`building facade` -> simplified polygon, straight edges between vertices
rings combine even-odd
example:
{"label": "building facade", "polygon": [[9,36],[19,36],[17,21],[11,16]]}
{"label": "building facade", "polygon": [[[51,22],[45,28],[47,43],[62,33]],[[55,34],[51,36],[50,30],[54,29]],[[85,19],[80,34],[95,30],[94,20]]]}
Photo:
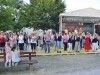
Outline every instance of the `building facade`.
{"label": "building facade", "polygon": [[93,33],[95,30],[94,24],[99,21],[100,21],[100,10],[99,10],[92,8],[85,8],[87,9],[82,9],[78,10],[65,13],[61,13],[59,16],[59,24],[60,22],[59,29],[60,31],[64,31],[65,29],[71,32],[73,32],[75,29],[80,30],[81,29],[83,31]]}

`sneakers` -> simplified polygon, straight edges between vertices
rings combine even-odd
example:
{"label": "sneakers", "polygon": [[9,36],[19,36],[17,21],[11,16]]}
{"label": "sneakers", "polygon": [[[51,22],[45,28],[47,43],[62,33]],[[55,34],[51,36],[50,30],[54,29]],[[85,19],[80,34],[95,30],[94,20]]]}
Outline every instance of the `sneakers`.
{"label": "sneakers", "polygon": [[61,51],[57,51],[57,53],[61,53]]}
{"label": "sneakers", "polygon": [[59,51],[56,52],[59,53]]}
{"label": "sneakers", "polygon": [[[11,67],[11,62],[5,62],[5,67]],[[8,65],[7,66],[7,64],[8,64]]]}
{"label": "sneakers", "polygon": [[70,53],[72,52],[67,52]]}

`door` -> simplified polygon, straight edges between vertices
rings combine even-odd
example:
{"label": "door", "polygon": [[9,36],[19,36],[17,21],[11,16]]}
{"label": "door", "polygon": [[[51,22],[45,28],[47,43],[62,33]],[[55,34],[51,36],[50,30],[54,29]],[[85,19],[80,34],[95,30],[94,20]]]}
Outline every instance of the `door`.
{"label": "door", "polygon": [[95,25],[95,31],[99,36],[100,34],[100,25]]}

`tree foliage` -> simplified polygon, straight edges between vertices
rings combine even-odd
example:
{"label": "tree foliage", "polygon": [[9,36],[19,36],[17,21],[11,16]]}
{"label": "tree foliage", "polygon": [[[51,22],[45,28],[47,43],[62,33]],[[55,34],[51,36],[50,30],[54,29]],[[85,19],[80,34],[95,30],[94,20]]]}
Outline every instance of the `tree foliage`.
{"label": "tree foliage", "polygon": [[[32,27],[38,29],[36,28],[46,29],[50,28],[54,28],[55,24],[58,23],[59,19],[59,17],[58,17],[61,12],[65,11],[65,5],[63,1],[61,0],[30,0],[30,4],[24,4],[24,6],[22,1],[19,2],[19,0],[0,0],[0,30],[5,30],[5,31],[10,29],[11,30],[18,31],[23,27]],[[18,20],[16,23],[16,19]]]}
{"label": "tree foliage", "polygon": [[14,7],[16,3],[18,0],[0,0],[0,5],[11,6],[9,7]]}
{"label": "tree foliage", "polygon": [[[21,3],[17,1],[19,0],[0,0],[0,30],[6,31],[7,30],[12,30],[17,31],[15,30],[20,30],[21,28],[20,29],[18,23],[15,22],[16,16],[16,15],[20,16],[17,14],[18,9],[22,6],[20,6]],[[17,27],[15,26],[18,25]]]}
{"label": "tree foliage", "polygon": [[21,24],[22,24],[27,27],[42,28],[43,29],[54,28],[54,26],[57,22],[58,24],[59,18],[58,17],[61,12],[65,11],[65,7],[64,2],[61,1],[63,0],[30,0],[30,4],[28,4],[24,5],[20,11],[20,16]]}
{"label": "tree foliage", "polygon": [[14,3],[14,0],[13,1],[11,0],[0,0],[0,30],[6,31],[7,30],[13,30],[13,29],[15,22],[13,19],[14,19],[15,9],[14,11],[13,5],[15,5],[11,3]]}

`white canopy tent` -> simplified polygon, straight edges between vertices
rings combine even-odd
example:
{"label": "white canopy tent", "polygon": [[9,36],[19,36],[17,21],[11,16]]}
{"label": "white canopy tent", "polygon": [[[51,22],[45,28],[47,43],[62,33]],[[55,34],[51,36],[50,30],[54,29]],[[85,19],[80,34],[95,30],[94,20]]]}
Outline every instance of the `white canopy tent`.
{"label": "white canopy tent", "polygon": [[91,23],[95,23],[99,21],[100,19],[100,10],[92,8],[85,8],[87,9],[82,9],[68,12],[64,13],[61,13],[59,16],[59,20],[60,26],[59,24],[60,28],[59,26],[60,31],[62,31],[62,22],[80,22]]}

